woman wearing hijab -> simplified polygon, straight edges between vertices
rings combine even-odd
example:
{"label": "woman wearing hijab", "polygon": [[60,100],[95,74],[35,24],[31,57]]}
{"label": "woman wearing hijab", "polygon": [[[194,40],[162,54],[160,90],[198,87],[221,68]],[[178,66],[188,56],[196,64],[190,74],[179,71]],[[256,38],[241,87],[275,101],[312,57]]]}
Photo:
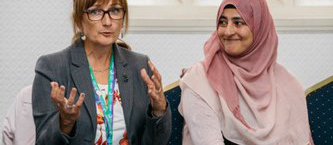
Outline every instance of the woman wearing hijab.
{"label": "woman wearing hijab", "polygon": [[204,49],[205,57],[204,61],[197,64],[187,71],[181,81],[182,95],[179,111],[183,116],[185,120],[183,139],[183,145],[212,145],[235,144],[258,145],[300,145],[313,144],[309,127],[305,97],[303,89],[296,79],[282,66],[276,62],[277,58],[278,39],[273,20],[267,5],[266,0],[225,0],[220,6],[217,19],[217,29],[206,43]]}

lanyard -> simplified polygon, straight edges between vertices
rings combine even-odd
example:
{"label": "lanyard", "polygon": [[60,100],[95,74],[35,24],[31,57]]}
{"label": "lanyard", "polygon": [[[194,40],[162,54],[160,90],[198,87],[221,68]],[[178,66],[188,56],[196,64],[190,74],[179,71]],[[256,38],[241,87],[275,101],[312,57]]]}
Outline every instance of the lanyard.
{"label": "lanyard", "polygon": [[[106,99],[107,98],[107,94],[101,92],[98,86],[92,67],[89,64],[90,74],[92,79],[92,83],[95,90],[95,97],[97,105],[99,105],[99,103],[102,107],[104,119],[104,121],[106,128],[107,141],[109,145],[112,145],[113,135],[113,92],[115,85],[116,76],[115,73],[114,56],[113,54],[110,60],[109,79],[108,86],[108,101],[104,99]],[[112,88],[111,86],[112,84]]]}

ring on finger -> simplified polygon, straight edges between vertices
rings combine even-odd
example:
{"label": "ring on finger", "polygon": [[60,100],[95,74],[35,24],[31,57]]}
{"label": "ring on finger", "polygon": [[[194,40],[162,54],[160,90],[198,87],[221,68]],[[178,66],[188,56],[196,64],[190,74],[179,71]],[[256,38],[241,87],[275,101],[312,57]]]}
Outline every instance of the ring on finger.
{"label": "ring on finger", "polygon": [[70,110],[76,107],[76,105],[74,104],[70,105],[66,103],[64,106],[66,110]]}

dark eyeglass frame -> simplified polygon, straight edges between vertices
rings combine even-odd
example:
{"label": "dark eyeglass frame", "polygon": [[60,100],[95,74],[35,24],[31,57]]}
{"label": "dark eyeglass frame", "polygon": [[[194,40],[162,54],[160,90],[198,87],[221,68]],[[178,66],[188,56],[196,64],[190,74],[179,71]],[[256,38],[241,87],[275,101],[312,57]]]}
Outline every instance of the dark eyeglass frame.
{"label": "dark eyeglass frame", "polygon": [[[117,8],[123,11],[123,16],[119,18],[116,19],[112,17],[111,12],[112,8],[106,11],[102,9],[97,9],[89,10],[89,9],[82,11],[87,14],[89,20],[94,21],[99,21],[103,19],[106,13],[107,14],[108,14],[109,17],[114,20],[119,20],[124,19],[126,12],[125,13],[124,8]],[[101,18],[99,19],[91,19],[90,16],[92,11],[95,11],[93,10],[98,10],[103,11],[103,14]]]}

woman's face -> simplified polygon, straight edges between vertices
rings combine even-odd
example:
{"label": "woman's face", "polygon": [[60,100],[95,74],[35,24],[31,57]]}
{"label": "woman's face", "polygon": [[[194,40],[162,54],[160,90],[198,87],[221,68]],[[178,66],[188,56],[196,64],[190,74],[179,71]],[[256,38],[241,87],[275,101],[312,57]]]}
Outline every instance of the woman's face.
{"label": "woman's face", "polygon": [[[86,37],[86,43],[88,43],[92,44],[96,46],[111,46],[118,38],[121,30],[123,26],[124,11],[122,7],[118,1],[114,0],[110,0],[109,4],[104,5],[100,5],[96,3],[92,6],[88,8],[85,12],[83,16],[82,26],[83,32]],[[109,11],[109,14],[104,12]]]}
{"label": "woman's face", "polygon": [[235,8],[228,8],[224,9],[221,17],[220,17],[218,29],[218,34],[219,38],[224,46],[225,51],[228,55],[233,56],[238,56],[244,53],[250,46],[253,42],[253,35],[249,27],[242,18],[239,14]]}

